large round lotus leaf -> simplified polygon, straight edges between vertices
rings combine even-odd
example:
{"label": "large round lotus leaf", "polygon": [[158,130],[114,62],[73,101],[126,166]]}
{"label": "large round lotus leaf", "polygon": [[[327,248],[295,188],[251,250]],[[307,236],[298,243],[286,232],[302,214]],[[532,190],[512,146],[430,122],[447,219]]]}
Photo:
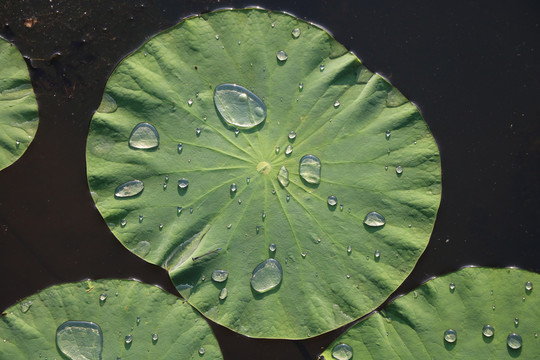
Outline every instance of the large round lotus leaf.
{"label": "large round lotus leaf", "polygon": [[157,287],[130,280],[101,280],[65,284],[53,286],[22,300],[3,312],[0,322],[0,358],[13,360],[24,359],[61,359],[84,360],[114,359],[200,359],[199,351],[204,352],[204,359],[222,359],[219,345],[206,321],[192,308],[181,300]]}
{"label": "large round lotus leaf", "polygon": [[[362,316],[381,304],[405,279],[428,243],[440,199],[440,164],[437,146],[417,108],[381,77],[368,71],[359,60],[322,29],[286,14],[255,9],[221,11],[191,18],[155,37],[119,65],[106,86],[108,101],[117,103],[115,112],[98,112],[92,120],[87,148],[88,181],[98,208],[117,238],[137,255],[168,270],[179,292],[207,317],[244,335],[273,338],[303,338],[329,331]],[[369,212],[379,212],[387,224],[374,228],[362,223]],[[210,279],[214,270],[227,270],[228,280],[219,283]],[[278,263],[270,262],[250,280],[255,269],[271,256]],[[243,124],[260,123],[247,129],[228,125],[236,121]],[[221,301],[218,296],[222,288],[228,288],[228,297]],[[329,195],[338,198],[334,206],[328,204]],[[271,243],[276,245],[275,253],[268,249]],[[292,32],[297,28],[300,34],[296,39]]]}
{"label": "large round lotus leaf", "polygon": [[38,124],[38,113],[37,104],[31,84],[27,67],[25,62],[18,50],[8,42],[0,38],[0,155],[0,170],[10,165],[20,157],[28,147],[36,132]]}
{"label": "large round lotus leaf", "polygon": [[[356,325],[335,341],[323,354],[325,359],[334,359],[332,353],[337,345],[345,343],[353,349],[353,359],[377,360],[382,359],[409,359],[413,360],[450,359],[537,359],[540,352],[540,340],[538,336],[540,329],[540,298],[536,288],[540,287],[540,275],[522,270],[512,269],[465,268],[456,272],[431,280],[414,291],[396,300],[380,313],[375,313],[370,317]],[[508,344],[508,337],[512,334],[517,334],[521,339],[521,348],[513,349]],[[446,330],[454,330],[457,336],[455,342],[446,342],[445,337]],[[491,325],[491,330],[487,326],[483,335],[485,325]],[[510,337],[518,340],[517,336]],[[519,344],[519,340],[512,343]]]}

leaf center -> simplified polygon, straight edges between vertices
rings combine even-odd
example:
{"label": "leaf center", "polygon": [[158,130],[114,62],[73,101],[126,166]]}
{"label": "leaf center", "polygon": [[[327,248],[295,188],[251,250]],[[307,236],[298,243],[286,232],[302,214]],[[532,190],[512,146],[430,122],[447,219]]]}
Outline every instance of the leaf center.
{"label": "leaf center", "polygon": [[258,172],[263,174],[267,174],[271,171],[272,167],[270,163],[263,161],[261,162],[259,162],[257,166],[257,170]]}

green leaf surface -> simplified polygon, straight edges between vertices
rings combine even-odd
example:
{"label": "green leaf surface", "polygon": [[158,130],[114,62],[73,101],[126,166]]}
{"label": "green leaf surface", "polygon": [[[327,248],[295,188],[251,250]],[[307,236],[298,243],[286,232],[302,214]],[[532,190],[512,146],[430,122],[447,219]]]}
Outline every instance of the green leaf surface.
{"label": "green leaf surface", "polygon": [[25,151],[33,139],[37,129],[38,123],[38,112],[36,99],[31,84],[27,67],[25,62],[18,50],[8,42],[0,38],[0,60],[2,65],[0,67],[0,170],[10,165],[20,157]]}
{"label": "green leaf surface", "polygon": [[[332,352],[335,346],[344,343],[353,348],[353,359],[418,359],[537,359],[540,352],[540,340],[537,335],[540,330],[540,299],[535,288],[540,286],[540,275],[523,270],[513,269],[464,268],[458,271],[429,281],[412,292],[396,300],[380,313],[376,313],[356,325],[339,338],[322,354],[325,359],[334,359]],[[508,334],[517,333],[523,341],[520,349],[512,349],[507,344]],[[449,328],[457,332],[457,340],[452,343],[444,341],[444,334]],[[483,336],[483,327],[490,324],[495,331],[492,337]],[[532,290],[526,290],[526,284],[529,280],[532,284]],[[451,291],[451,282],[455,287]]]}
{"label": "green leaf surface", "polygon": [[[107,280],[89,281],[55,285],[25,299],[5,310],[0,320],[0,359],[7,359],[112,359],[222,359],[218,343],[206,321],[191,307],[181,299],[169,294],[157,287],[130,280]],[[69,321],[95,323],[101,331],[102,337],[101,343],[95,324],[81,336],[67,324],[68,329],[61,325]],[[125,338],[131,334],[131,343],[127,344]],[[204,350],[203,357],[199,353],[201,346]],[[103,293],[107,295],[104,301],[100,299]],[[157,333],[157,341],[151,337]],[[57,328],[60,333],[57,337]]]}
{"label": "green leaf surface", "polygon": [[[364,315],[380,305],[407,277],[429,240],[440,199],[440,165],[438,149],[419,111],[383,78],[368,71],[359,60],[321,28],[286,14],[258,9],[220,11],[190,18],[153,38],[120,64],[105,87],[108,95],[118,105],[114,112],[97,112],[91,124],[87,148],[88,181],[98,208],[117,238],[137,255],[168,270],[176,287],[187,300],[209,318],[240,333],[256,337],[279,338],[304,338],[327,332]],[[258,123],[263,110],[247,96],[227,108],[228,92],[214,104],[214,93],[220,84],[237,84],[253,92],[266,105],[266,118],[257,126],[237,130],[229,125],[231,113],[220,114],[217,106],[233,113],[239,109],[252,109],[259,114],[238,117],[240,124]],[[251,277],[255,267],[273,257],[283,270],[282,280],[259,273],[255,291]],[[149,139],[143,143],[138,129],[135,143],[146,149],[130,146],[129,137],[139,123],[151,123],[158,133],[160,143],[149,126],[142,125]],[[375,210],[385,217],[386,225],[374,228],[363,224],[364,216]],[[135,196],[122,197],[126,188],[118,186],[136,180],[143,182],[145,188]],[[304,163],[305,179],[299,175],[300,161],[305,154],[321,159],[320,180],[315,162]],[[210,280],[213,270],[228,270],[228,279],[221,283]],[[221,301],[218,294],[226,286],[229,296]],[[286,51],[288,59],[278,60],[277,51]],[[327,203],[328,196],[338,197],[334,207]],[[300,37],[292,36],[293,29],[300,29]],[[269,244],[276,244],[275,252],[269,251]],[[397,166],[404,167],[400,175],[395,172]]]}

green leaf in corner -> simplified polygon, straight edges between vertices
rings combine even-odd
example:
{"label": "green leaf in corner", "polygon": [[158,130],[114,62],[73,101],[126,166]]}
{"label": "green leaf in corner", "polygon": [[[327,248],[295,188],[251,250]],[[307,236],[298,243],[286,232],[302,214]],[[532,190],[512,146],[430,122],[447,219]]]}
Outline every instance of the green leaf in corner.
{"label": "green leaf in corner", "polygon": [[352,349],[352,359],[380,360],[385,359],[409,359],[413,360],[448,359],[536,359],[540,353],[540,340],[538,336],[540,329],[540,299],[534,287],[540,285],[540,275],[523,270],[513,269],[464,268],[458,271],[429,281],[412,292],[396,300],[379,313],[374,313],[370,317],[354,326],[332,344],[322,355],[326,359],[350,359],[340,353],[340,345],[345,344]]}
{"label": "green leaf in corner", "polygon": [[[323,333],[355,320],[380,305],[406,278],[429,241],[440,199],[440,164],[437,146],[419,111],[383,78],[367,70],[360,61],[321,28],[284,13],[255,9],[220,11],[190,18],[153,38],[120,64],[107,84],[105,104],[92,120],[87,148],[88,181],[97,206],[113,233],[126,247],[148,261],[166,268],[180,293],[208,318],[240,333],[253,337],[301,339]],[[224,281],[211,280],[215,271],[228,274]]]}
{"label": "green leaf in corner", "polygon": [[0,68],[0,170],[10,165],[18,159],[26,150],[33,138],[36,132],[38,124],[38,112],[36,99],[31,84],[27,67],[25,62],[18,50],[8,42],[0,38],[0,57],[2,65]]}
{"label": "green leaf in corner", "polygon": [[218,343],[206,321],[190,306],[177,297],[169,294],[157,287],[130,280],[99,280],[55,285],[25,299],[5,310],[0,320],[0,358],[13,360],[38,358],[82,360],[119,359],[197,359],[203,355],[205,359],[223,359]]}

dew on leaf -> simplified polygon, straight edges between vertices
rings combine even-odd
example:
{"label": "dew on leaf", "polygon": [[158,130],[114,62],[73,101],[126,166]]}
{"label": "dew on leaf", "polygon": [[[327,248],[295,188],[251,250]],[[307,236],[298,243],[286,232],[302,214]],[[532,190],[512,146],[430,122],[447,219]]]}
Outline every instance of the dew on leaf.
{"label": "dew on leaf", "polygon": [[380,213],[376,212],[370,212],[365,216],[364,220],[364,224],[371,227],[379,227],[385,225],[385,218]]}
{"label": "dew on leaf", "polygon": [[233,84],[222,84],[215,87],[214,97],[214,101],[216,108],[221,116],[227,124],[236,128],[241,128],[248,129],[257,126],[265,120],[266,116],[266,106],[262,100],[256,95],[247,89],[239,85]]}
{"label": "dew on leaf", "polygon": [[301,159],[299,163],[299,173],[302,178],[307,182],[313,184],[319,184],[321,177],[321,162],[316,156],[308,154],[309,155],[304,155]]}
{"label": "dew on leaf", "polygon": [[95,323],[86,321],[66,321],[57,328],[56,333],[56,344],[61,353],[70,359],[101,359],[103,343],[103,336],[102,331],[99,325]]}
{"label": "dew on leaf", "polygon": [[134,180],[127,182],[118,186],[115,191],[115,196],[116,198],[120,198],[131,197],[137,195],[143,191],[144,189],[144,185],[142,181],[138,180]]}
{"label": "dew on leaf", "polygon": [[148,123],[138,123],[133,129],[130,135],[129,140],[129,147],[136,149],[153,149],[159,147],[159,135],[155,127]]}
{"label": "dew on leaf", "polygon": [[251,278],[251,286],[253,290],[259,293],[263,293],[271,290],[277,287],[281,283],[282,279],[282,268],[278,261],[270,258],[259,264],[253,271]]}

